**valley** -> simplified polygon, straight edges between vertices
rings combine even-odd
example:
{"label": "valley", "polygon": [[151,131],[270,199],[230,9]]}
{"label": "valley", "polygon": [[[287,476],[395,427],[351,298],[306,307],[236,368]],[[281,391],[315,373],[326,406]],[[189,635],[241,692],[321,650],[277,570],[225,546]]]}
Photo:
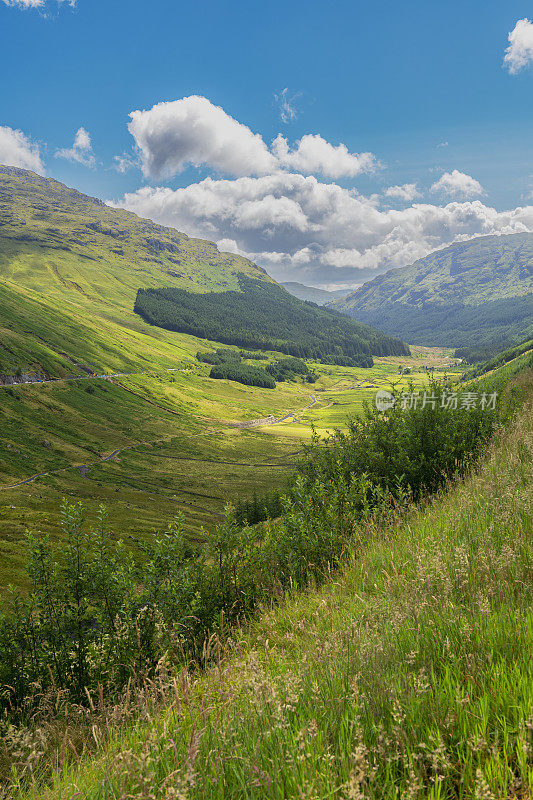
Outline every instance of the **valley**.
{"label": "valley", "polygon": [[0,0],[2,84],[0,131],[0,800],[533,800],[533,176],[530,141],[533,17],[524,3],[337,3],[225,4],[86,0]]}
{"label": "valley", "polygon": [[[301,301],[283,290],[262,268],[243,257],[218,251],[217,245],[156,224],[21,168],[0,167],[0,426],[0,586],[24,583],[24,540],[27,530],[58,537],[63,499],[82,502],[91,521],[103,503],[114,518],[117,536],[126,538],[133,549],[182,512],[188,537],[199,546],[221,519],[226,505],[266,491],[282,489],[313,424],[322,432],[343,424],[380,382],[394,376],[401,359],[423,365],[424,359],[413,359],[406,344],[338,314]],[[275,389],[210,378],[210,367],[196,359],[198,352],[208,352],[243,335],[248,346],[263,350],[262,366],[274,365],[285,352],[304,357],[319,377],[314,384],[296,378],[270,383]],[[280,423],[248,426],[251,421],[272,418]],[[143,316],[135,311],[139,296],[145,298]],[[256,362],[245,357],[241,363],[252,367]]]}
{"label": "valley", "polygon": [[[459,374],[450,350],[444,348],[414,348],[412,357],[385,357],[376,359],[373,367],[366,370],[312,363],[320,378],[311,386],[300,381],[279,383],[274,390],[209,379],[209,367],[191,359],[179,369],[156,370],[104,378],[89,377],[0,387],[0,422],[3,431],[0,458],[0,585],[16,582],[24,585],[25,532],[29,528],[39,533],[59,536],[61,502],[65,498],[82,501],[89,519],[94,521],[99,505],[105,504],[113,518],[116,533],[133,544],[161,529],[178,513],[182,513],[190,539],[201,545],[207,531],[220,523],[226,504],[283,487],[293,468],[302,444],[310,438],[313,425],[320,434],[346,426],[349,418],[360,413],[364,400],[372,401],[377,388],[424,384],[429,379],[424,367],[435,367],[435,376]],[[280,422],[244,427],[238,425],[271,416]],[[399,377],[398,366],[408,364],[412,374]]]}

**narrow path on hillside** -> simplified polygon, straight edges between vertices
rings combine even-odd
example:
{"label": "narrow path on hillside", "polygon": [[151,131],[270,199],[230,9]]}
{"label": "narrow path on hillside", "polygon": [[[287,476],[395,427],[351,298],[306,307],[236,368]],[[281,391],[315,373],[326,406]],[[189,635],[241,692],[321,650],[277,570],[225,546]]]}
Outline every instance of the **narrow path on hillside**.
{"label": "narrow path on hillside", "polygon": [[[83,470],[107,462],[118,455],[122,452],[143,446],[150,446],[171,440],[176,437],[177,433],[169,436],[154,440],[138,442],[118,448],[114,450],[106,456],[102,456],[98,461],[92,461],[79,464],[71,465],[51,470],[36,473],[29,477],[14,484],[0,487],[0,491],[12,489],[26,485],[31,483],[40,477],[46,477],[56,475],[71,469]],[[314,405],[317,401],[315,396],[311,394],[312,403],[307,406],[299,412],[291,412],[282,418],[273,422],[263,423],[270,425],[279,424],[294,416],[295,413],[301,413]],[[223,432],[224,428],[207,428],[209,429],[185,438],[188,440],[201,436],[209,435],[218,432]],[[171,411],[162,406],[160,406],[150,401],[146,401],[165,411]],[[180,416],[178,412],[169,412]]]}
{"label": "narrow path on hillside", "polygon": [[19,381],[14,381],[7,383],[0,383],[0,388],[9,388],[15,386],[40,385],[60,382],[80,380],[87,380],[104,379],[127,376],[137,374],[145,374],[137,372],[138,373],[121,373],[99,374],[72,376],[68,376],[56,378],[40,378],[36,377],[31,379]]}
{"label": "narrow path on hillside", "polygon": [[286,416],[281,419],[277,420],[275,424],[281,423],[292,417],[292,418],[297,414],[302,413],[310,408],[316,404],[317,402],[316,396],[312,394],[310,395],[312,400],[311,404],[296,412],[289,412]]}

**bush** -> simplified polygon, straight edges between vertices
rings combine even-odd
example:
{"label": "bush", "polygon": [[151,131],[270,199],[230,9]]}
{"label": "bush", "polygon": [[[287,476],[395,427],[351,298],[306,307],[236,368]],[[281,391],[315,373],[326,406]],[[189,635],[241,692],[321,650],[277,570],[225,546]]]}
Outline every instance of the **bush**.
{"label": "bush", "polygon": [[276,384],[273,378],[263,369],[256,367],[234,362],[226,362],[217,366],[213,366],[210,373],[210,377],[214,379],[225,379],[232,380],[247,385],[255,386],[274,389]]}
{"label": "bush", "polygon": [[[86,689],[105,687],[108,693],[132,681],[151,677],[163,655],[169,664],[178,662],[189,652],[199,655],[204,640],[223,624],[234,623],[250,613],[260,601],[278,596],[284,589],[320,581],[325,573],[340,564],[346,551],[357,549],[371,530],[364,522],[389,519],[402,506],[439,489],[447,478],[464,473],[503,416],[505,410],[446,409],[437,402],[435,408],[392,409],[382,414],[367,406],[363,418],[351,422],[347,433],[337,433],[322,442],[316,437],[307,449],[285,496],[271,499],[281,506],[279,520],[267,522],[261,530],[240,522],[230,508],[224,523],[211,534],[206,546],[196,553],[185,539],[179,518],[151,542],[141,545],[141,557],[136,560],[122,542],[115,542],[107,529],[105,511],[101,510],[96,528],[87,531],[81,506],[63,506],[63,539],[58,549],[40,535],[28,535],[30,592],[26,596],[13,592],[9,609],[0,616],[0,706],[11,715],[32,704],[32,697],[53,687],[63,690],[77,702],[84,702]],[[431,390],[439,400],[448,387],[432,385]],[[249,520],[250,507],[240,506],[239,518]],[[263,501],[255,498],[250,506],[260,512]]]}
{"label": "bush", "polygon": [[[431,382],[426,394],[435,398],[434,404],[403,409],[399,395],[395,407],[381,414],[373,407],[365,406],[362,417],[351,420],[346,433],[338,431],[323,442],[315,436],[311,445],[307,446],[298,470],[305,478],[307,485],[311,486],[317,481],[347,481],[354,475],[366,475],[374,485],[385,489],[397,498],[409,491],[415,500],[440,488],[450,476],[463,473],[472,459],[476,457],[483,445],[491,435],[501,414],[496,410],[476,408],[443,408],[443,395],[458,390],[450,384],[439,384]],[[410,396],[415,391],[412,385],[406,395]]]}
{"label": "bush", "polygon": [[278,517],[282,514],[283,507],[282,494],[277,491],[273,491],[260,496],[254,492],[252,499],[238,501],[235,507],[235,518],[238,523],[242,525],[246,524],[251,525],[270,519]]}
{"label": "bush", "polygon": [[230,362],[239,363],[241,360],[241,355],[236,351],[230,349],[220,348],[212,352],[197,352],[196,357],[200,362],[212,365],[218,365]]}
{"label": "bush", "polygon": [[249,351],[241,350],[239,354],[240,354],[241,358],[245,359],[254,360],[268,360],[269,356],[265,353],[254,351]]}
{"label": "bush", "polygon": [[293,380],[296,375],[307,376],[309,373],[309,368],[303,360],[293,357],[280,359],[274,363],[267,366],[266,371],[272,375],[276,381],[281,382],[287,380]]}

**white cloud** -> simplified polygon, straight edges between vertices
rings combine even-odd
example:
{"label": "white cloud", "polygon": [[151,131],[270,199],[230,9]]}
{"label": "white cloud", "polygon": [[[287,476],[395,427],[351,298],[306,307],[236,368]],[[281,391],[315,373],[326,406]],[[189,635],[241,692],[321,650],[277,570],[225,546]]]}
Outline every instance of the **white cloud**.
{"label": "white cloud", "polygon": [[444,148],[449,146],[449,142],[447,141],[443,141],[437,144],[438,149],[439,148]]}
{"label": "white cloud", "polygon": [[455,169],[451,172],[445,172],[431,187],[432,192],[442,194],[454,198],[460,197],[469,198],[484,194],[483,188],[477,180],[466,174]]}
{"label": "white cloud", "polygon": [[287,123],[291,122],[297,118],[297,112],[295,106],[295,100],[300,96],[300,92],[290,97],[288,93],[288,88],[284,88],[280,93],[274,96],[274,97],[278,104],[280,109],[280,117],[283,123]]}
{"label": "white cloud", "polygon": [[237,176],[266,174],[276,169],[276,162],[260,135],[254,133],[246,126],[235,120],[222,109],[201,96],[191,96],[176,101],[159,103],[149,110],[132,112],[128,127],[139,151],[144,175],[159,179],[168,178],[180,172],[188,165],[199,167],[205,165],[224,174]]}
{"label": "white cloud", "polygon": [[283,169],[309,174],[315,173],[336,179],[354,177],[363,172],[373,171],[378,165],[372,153],[351,154],[345,144],[334,146],[318,135],[305,135],[292,148],[280,133],[269,149],[261,136],[231,117],[221,108],[214,105],[205,97],[191,96],[176,101],[160,103],[149,110],[132,112],[128,127],[134,138],[144,176],[156,179],[167,179],[180,172],[187,166],[206,167],[218,173],[236,177],[269,175]]}
{"label": "white cloud", "polygon": [[57,158],[63,158],[72,162],[76,162],[88,167],[93,167],[96,163],[92,148],[91,139],[89,133],[81,126],[75,134],[74,142],[72,147],[58,150],[55,154]]}
{"label": "white cloud", "polygon": [[125,196],[119,205],[162,224],[172,226],[189,234],[216,241],[220,249],[244,254],[266,268],[277,279],[295,279],[312,284],[360,282],[378,269],[407,264],[435,249],[458,240],[479,235],[533,231],[533,206],[528,206],[511,211],[499,212],[477,200],[466,202],[452,202],[442,207],[430,204],[416,204],[404,209],[379,209],[374,200],[332,183],[320,183],[315,177],[283,173],[258,178],[244,177],[234,180],[216,180],[209,178],[181,189],[145,187]]}
{"label": "white cloud", "polygon": [[355,177],[361,173],[374,171],[378,165],[374,155],[370,153],[353,154],[349,152],[345,144],[334,146],[317,134],[306,134],[297,142],[295,147],[290,149],[287,140],[280,133],[273,142],[272,149],[281,166],[306,174],[318,174],[336,179],[347,177]]}
{"label": "white cloud", "polygon": [[385,191],[385,196],[388,197],[410,203],[414,201],[420,194],[415,183],[405,183],[407,184],[392,186]]}
{"label": "white cloud", "polygon": [[[47,0],[2,0],[7,6],[16,7],[23,9],[37,8],[41,8],[45,7]],[[73,8],[76,4],[76,0],[55,0],[59,4],[65,2]]]}
{"label": "white cloud", "polygon": [[45,171],[41,158],[39,146],[31,141],[22,131],[13,129],[6,126],[0,126],[0,164],[8,166],[13,166],[31,170],[39,174],[44,175]]}
{"label": "white cloud", "polygon": [[505,53],[504,64],[508,69],[511,74],[515,74],[523,68],[533,61],[533,24],[526,18],[518,20],[514,28],[508,35],[509,45]]}
{"label": "white cloud", "polygon": [[114,167],[117,172],[124,174],[132,168],[139,166],[137,160],[127,153],[123,153],[122,155],[114,155]]}

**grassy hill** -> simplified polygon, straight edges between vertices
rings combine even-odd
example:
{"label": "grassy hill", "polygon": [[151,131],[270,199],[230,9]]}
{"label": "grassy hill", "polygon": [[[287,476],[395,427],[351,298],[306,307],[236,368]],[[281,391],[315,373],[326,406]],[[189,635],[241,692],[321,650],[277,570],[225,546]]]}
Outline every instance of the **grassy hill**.
{"label": "grassy hill", "polygon": [[[345,550],[343,570],[322,576],[323,588],[287,593],[278,607],[267,605],[259,619],[224,638],[223,631],[212,637],[200,657],[203,670],[183,668],[175,675],[162,663],[156,678],[136,692],[131,686],[117,703],[98,695],[83,715],[65,704],[55,719],[46,710],[23,730],[11,730],[5,740],[4,773],[10,777],[13,797],[54,799],[75,794],[84,800],[112,797],[212,798],[398,798],[527,798],[533,791],[531,698],[533,633],[531,565],[533,428],[531,371],[518,375],[522,404],[515,420],[497,434],[476,469],[419,505],[380,518],[367,515],[351,532],[352,546]],[[485,379],[484,389],[503,388],[511,362]],[[331,524],[341,525],[336,514]]]}
{"label": "grassy hill", "polygon": [[[176,367],[184,357],[198,349],[192,339],[161,330],[144,322],[133,310],[138,290],[173,289],[195,294],[238,292],[244,279],[282,291],[263,269],[241,256],[219,252],[212,242],[193,239],[173,229],[163,227],[125,211],[109,207],[58,182],[21,169],[0,166],[0,295],[0,373],[43,372],[56,375],[81,374],[84,369],[95,371],[127,370],[147,364]],[[385,350],[389,338],[358,325],[345,326],[346,335],[381,341]],[[311,309],[283,292],[286,307],[311,315]]]}
{"label": "grassy hill", "polygon": [[533,336],[533,233],[483,237],[459,243],[435,252],[407,267],[391,270],[369,282],[343,300],[334,302],[332,306],[361,321],[403,338],[411,343],[464,347],[488,344],[498,350]]}
{"label": "grassy hill", "polygon": [[128,212],[111,208],[60,183],[17,168],[0,167],[0,342],[0,373],[11,374],[17,369],[24,371],[42,371],[60,375],[82,373],[76,363],[97,371],[129,368],[149,363],[177,366],[186,354],[193,353],[197,343],[147,326],[132,310],[138,288],[172,286],[200,292],[238,289],[238,277],[244,275],[270,283],[272,279],[259,267],[240,256],[220,253],[213,243],[190,238],[176,230],[162,227]]}

